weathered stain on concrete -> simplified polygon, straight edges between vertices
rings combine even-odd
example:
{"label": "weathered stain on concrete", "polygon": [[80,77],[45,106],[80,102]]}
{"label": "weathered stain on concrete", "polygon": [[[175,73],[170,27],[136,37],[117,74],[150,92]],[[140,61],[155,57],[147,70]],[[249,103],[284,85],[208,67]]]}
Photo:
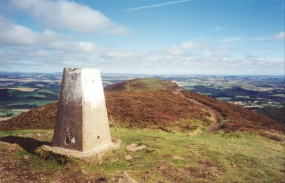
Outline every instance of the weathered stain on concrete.
{"label": "weathered stain on concrete", "polygon": [[98,69],[82,68],[65,68],[64,70],[61,89],[56,122],[52,147],[58,152],[59,148],[63,148],[62,152],[66,152],[67,150],[83,152],[85,154],[89,152],[95,152],[101,149],[111,148],[114,144],[112,143],[111,138],[104,95],[100,72]]}

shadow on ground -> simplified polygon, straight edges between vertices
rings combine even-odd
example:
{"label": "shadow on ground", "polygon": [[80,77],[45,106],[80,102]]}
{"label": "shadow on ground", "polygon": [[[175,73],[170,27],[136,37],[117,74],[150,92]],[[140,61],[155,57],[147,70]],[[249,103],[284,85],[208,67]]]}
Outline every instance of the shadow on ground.
{"label": "shadow on ground", "polygon": [[13,144],[18,144],[20,146],[26,151],[32,154],[36,154],[35,150],[43,145],[47,145],[51,146],[51,142],[41,141],[31,138],[27,137],[11,136],[7,136],[5,137],[1,137],[0,140],[1,141]]}

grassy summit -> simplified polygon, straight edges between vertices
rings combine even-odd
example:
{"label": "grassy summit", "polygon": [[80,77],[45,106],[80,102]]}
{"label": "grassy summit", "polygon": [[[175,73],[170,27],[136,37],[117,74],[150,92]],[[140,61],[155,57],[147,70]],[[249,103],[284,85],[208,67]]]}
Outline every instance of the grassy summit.
{"label": "grassy summit", "polygon": [[[1,154],[0,167],[1,167],[0,178],[1,182],[21,182],[25,181],[38,182],[126,182],[127,177],[131,177],[139,182],[218,182],[284,182],[285,178],[284,173],[285,156],[284,151],[285,146],[284,142],[277,141],[265,138],[253,132],[244,132],[222,133],[207,135],[200,133],[190,136],[177,132],[173,133],[169,133],[159,130],[128,128],[123,128],[119,127],[116,132],[114,128],[110,128],[112,136],[117,137],[117,131],[123,143],[120,149],[109,153],[100,160],[95,160],[92,162],[86,163],[72,159],[65,159],[61,157],[56,157],[42,156],[40,151],[36,151],[42,144],[49,144],[52,140],[53,130],[27,130],[4,132],[0,132],[0,150]],[[134,143],[140,145],[145,145],[147,148],[133,152],[126,150],[125,146],[129,145]],[[127,155],[132,159],[126,160]]]}
{"label": "grassy summit", "polygon": [[154,78],[144,78],[140,79],[135,79],[122,82],[113,84],[112,85],[108,85],[105,89],[106,92],[119,91],[124,91],[141,92],[159,90],[168,90],[183,89],[176,84],[172,82],[165,80]]}

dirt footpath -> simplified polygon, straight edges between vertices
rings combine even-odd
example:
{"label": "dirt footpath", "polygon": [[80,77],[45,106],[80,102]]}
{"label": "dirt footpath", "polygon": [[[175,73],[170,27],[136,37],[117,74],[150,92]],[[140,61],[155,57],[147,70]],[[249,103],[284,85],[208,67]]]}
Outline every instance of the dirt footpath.
{"label": "dirt footpath", "polygon": [[207,110],[208,110],[211,115],[215,120],[216,122],[208,128],[206,133],[209,134],[213,133],[218,132],[221,126],[221,120],[220,115],[216,110],[211,107],[204,104],[196,100],[186,97],[183,93],[179,92],[179,94],[185,98],[185,99],[190,101],[205,108]]}

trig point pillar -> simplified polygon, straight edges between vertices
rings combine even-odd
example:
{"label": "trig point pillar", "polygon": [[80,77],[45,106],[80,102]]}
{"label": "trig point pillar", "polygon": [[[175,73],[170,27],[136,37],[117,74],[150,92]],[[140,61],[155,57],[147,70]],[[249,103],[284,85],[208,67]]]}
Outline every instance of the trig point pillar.
{"label": "trig point pillar", "polygon": [[72,156],[80,154],[78,151],[86,154],[94,152],[106,151],[107,149],[114,148],[114,144],[112,143],[111,138],[104,95],[100,72],[99,69],[83,68],[64,68],[62,83],[61,89],[56,122],[55,126],[53,142],[51,148],[62,154],[60,151],[64,152],[63,154],[68,153]]}

